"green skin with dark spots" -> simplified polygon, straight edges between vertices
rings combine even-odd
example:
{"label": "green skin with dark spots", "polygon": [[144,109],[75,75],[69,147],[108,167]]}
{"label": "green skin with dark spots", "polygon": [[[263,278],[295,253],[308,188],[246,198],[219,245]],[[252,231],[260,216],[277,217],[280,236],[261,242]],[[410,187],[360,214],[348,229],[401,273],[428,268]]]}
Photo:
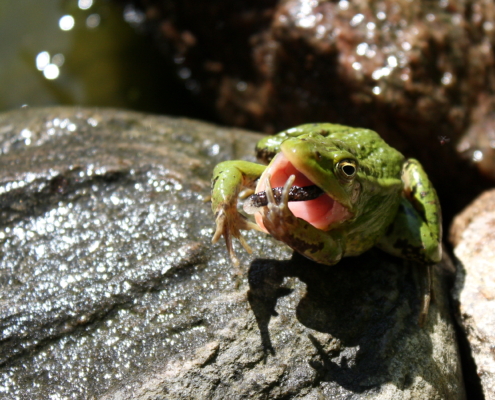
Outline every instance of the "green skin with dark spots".
{"label": "green skin with dark spots", "polygon": [[[402,154],[386,144],[377,133],[370,130],[326,123],[302,125],[262,139],[257,145],[256,150],[260,161],[268,163],[281,150],[295,167],[331,197],[346,208],[350,217],[319,230],[305,221],[294,216],[286,204],[270,204],[261,210],[265,227],[273,236],[307,257],[322,264],[333,265],[344,256],[358,255],[375,245],[394,255],[432,265],[441,260],[441,211],[436,192],[419,162],[413,159],[405,160]],[[249,252],[250,250],[239,231],[247,229],[257,229],[254,223],[247,221],[237,210],[237,203],[240,191],[245,188],[252,188],[267,166],[244,161],[226,161],[217,165],[213,173],[212,188],[212,209],[216,216],[216,230],[213,241],[217,241],[221,236],[225,238],[232,260],[238,262],[232,247],[232,237],[237,238]],[[342,166],[351,164],[354,168],[344,170]],[[351,171],[350,176],[345,171]]]}

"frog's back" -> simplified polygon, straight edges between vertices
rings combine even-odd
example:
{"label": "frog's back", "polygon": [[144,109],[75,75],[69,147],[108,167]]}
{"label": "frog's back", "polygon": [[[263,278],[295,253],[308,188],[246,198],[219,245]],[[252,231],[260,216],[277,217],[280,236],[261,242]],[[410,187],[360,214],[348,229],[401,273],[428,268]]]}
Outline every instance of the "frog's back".
{"label": "frog's back", "polygon": [[348,151],[359,160],[360,170],[363,177],[373,177],[378,179],[389,178],[399,178],[404,158],[402,154],[388,145],[377,133],[371,130],[362,128],[355,128],[342,125],[327,123],[313,123],[302,125],[285,130],[273,136],[268,136],[259,141],[256,147],[257,159],[267,165],[279,151],[281,143],[290,138],[298,138],[302,140],[310,137],[324,148],[331,148]]}
{"label": "frog's back", "polygon": [[400,152],[390,146],[374,131],[363,128],[355,128],[342,125],[327,123],[322,123],[318,124],[308,124],[298,127],[310,134],[320,134],[339,146],[342,150],[346,150],[355,156],[360,161],[360,165],[365,169],[367,174],[379,178],[396,177],[400,176],[404,157]]}

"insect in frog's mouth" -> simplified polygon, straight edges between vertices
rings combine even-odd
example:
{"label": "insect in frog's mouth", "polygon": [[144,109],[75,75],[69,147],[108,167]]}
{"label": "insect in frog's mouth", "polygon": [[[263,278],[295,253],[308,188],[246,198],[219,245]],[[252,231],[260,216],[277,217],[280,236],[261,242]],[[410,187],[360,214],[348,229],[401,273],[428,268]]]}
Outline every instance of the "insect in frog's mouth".
{"label": "insect in frog's mouth", "polygon": [[[322,189],[315,185],[303,187],[293,186],[291,187],[289,193],[289,202],[306,201],[312,200],[317,198],[325,192]],[[248,203],[249,209],[253,208],[257,208],[268,205],[268,200],[267,196],[266,191],[261,191],[250,196],[247,201]],[[272,188],[272,191],[277,204],[281,204],[280,203],[282,195],[283,187]]]}
{"label": "insect in frog's mouth", "polygon": [[276,202],[280,203],[282,188],[291,175],[295,176],[294,183],[289,193],[289,200],[288,207],[295,216],[304,220],[319,229],[326,230],[330,228],[332,224],[347,219],[350,215],[347,209],[341,204],[326,193],[306,176],[301,172],[295,168],[293,164],[287,159],[283,153],[279,153],[261,176],[254,195],[247,199],[244,206],[245,211],[251,214],[255,214],[255,218],[258,225],[265,230],[259,208],[267,205],[265,187],[267,174],[270,174],[270,181]]}

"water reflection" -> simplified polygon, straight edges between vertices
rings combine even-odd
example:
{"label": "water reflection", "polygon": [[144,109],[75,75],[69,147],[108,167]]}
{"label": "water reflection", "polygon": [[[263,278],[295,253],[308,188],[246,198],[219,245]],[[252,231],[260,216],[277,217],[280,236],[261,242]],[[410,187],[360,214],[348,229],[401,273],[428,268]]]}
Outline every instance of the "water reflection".
{"label": "water reflection", "polygon": [[101,19],[99,14],[92,14],[88,16],[86,20],[86,26],[91,29],[99,26]]}
{"label": "water reflection", "polygon": [[55,54],[52,58],[52,63],[60,67],[64,64],[65,60],[65,58],[63,54],[59,53],[57,54]]}
{"label": "water reflection", "polygon": [[79,0],[78,3],[78,7],[82,10],[86,10],[90,8],[93,4],[93,0]]}
{"label": "water reflection", "polygon": [[46,79],[53,80],[58,78],[60,74],[60,70],[58,66],[50,63],[43,69],[43,75],[44,75]]}
{"label": "water reflection", "polygon": [[38,70],[43,71],[44,68],[49,64],[50,60],[50,54],[46,51],[41,51],[36,57],[36,65]]}
{"label": "water reflection", "polygon": [[51,80],[58,78],[60,71],[59,67],[63,64],[65,59],[62,54],[58,54],[54,55],[52,61],[50,59],[50,54],[46,51],[42,51],[37,55],[35,60],[37,69],[43,72],[44,78]]}
{"label": "water reflection", "polygon": [[[1,66],[0,71],[0,111],[17,108],[28,104],[32,106],[74,105],[109,106],[136,109],[145,111],[185,115],[192,115],[199,111],[191,100],[191,95],[176,75],[176,70],[157,54],[152,42],[143,35],[139,36],[131,26],[143,23],[145,17],[142,11],[131,6],[123,7],[114,2],[105,0],[46,0],[0,1],[0,37],[5,38],[0,49]],[[190,91],[198,91],[198,82],[192,81],[187,84]],[[211,115],[203,111],[202,117],[212,119]]]}
{"label": "water reflection", "polygon": [[70,15],[65,15],[61,17],[59,21],[59,26],[61,30],[66,31],[73,29],[75,22],[74,17]]}
{"label": "water reflection", "polygon": [[[113,45],[122,48],[121,43],[132,43],[132,30],[122,19],[122,9],[102,1],[90,0],[51,0],[40,2],[33,0],[27,0],[23,2],[7,2],[0,15],[0,36],[10,38],[1,49],[2,69],[0,73],[0,86],[3,90],[0,99],[0,109],[17,108],[23,104],[38,105],[75,104],[108,105],[133,107],[126,104],[126,88],[118,85],[119,74],[127,71],[121,66],[127,64],[121,60],[111,59]],[[94,80],[100,82],[104,81],[105,85],[93,84]],[[129,86],[129,78],[121,86]]]}

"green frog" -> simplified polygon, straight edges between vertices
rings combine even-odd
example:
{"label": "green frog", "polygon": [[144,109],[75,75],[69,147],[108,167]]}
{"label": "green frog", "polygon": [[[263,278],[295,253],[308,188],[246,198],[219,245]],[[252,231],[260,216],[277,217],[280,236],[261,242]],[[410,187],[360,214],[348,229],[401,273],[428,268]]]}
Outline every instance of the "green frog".
{"label": "green frog", "polygon": [[[232,245],[232,238],[238,239],[247,252],[252,251],[241,234],[242,230],[254,229],[266,232],[311,260],[328,265],[336,264],[343,256],[356,256],[375,246],[395,256],[416,261],[428,268],[441,260],[441,211],[436,192],[419,162],[414,159],[406,159],[402,154],[385,143],[377,133],[371,130],[327,123],[317,123],[298,126],[260,140],[256,147],[257,158],[265,165],[239,160],[222,162],[214,168],[212,184],[212,207],[216,220],[216,229],[212,241],[217,242],[223,235],[233,265],[240,265]],[[244,189],[254,190],[254,194],[245,207],[245,211],[255,215],[252,222],[238,211],[237,203]]]}

